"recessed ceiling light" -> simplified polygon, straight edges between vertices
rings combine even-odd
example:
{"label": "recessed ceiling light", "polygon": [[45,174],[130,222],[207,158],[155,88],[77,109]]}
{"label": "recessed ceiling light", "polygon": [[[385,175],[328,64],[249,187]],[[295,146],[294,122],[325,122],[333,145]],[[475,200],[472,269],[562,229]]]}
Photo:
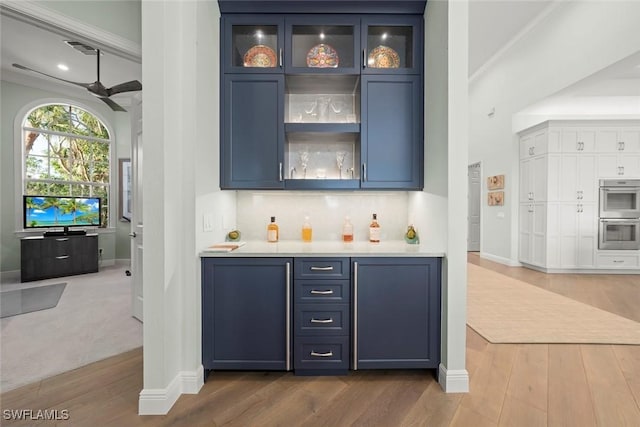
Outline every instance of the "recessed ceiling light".
{"label": "recessed ceiling light", "polygon": [[64,71],[68,71],[69,69],[70,68],[66,65],[61,63],[57,65],[57,68]]}

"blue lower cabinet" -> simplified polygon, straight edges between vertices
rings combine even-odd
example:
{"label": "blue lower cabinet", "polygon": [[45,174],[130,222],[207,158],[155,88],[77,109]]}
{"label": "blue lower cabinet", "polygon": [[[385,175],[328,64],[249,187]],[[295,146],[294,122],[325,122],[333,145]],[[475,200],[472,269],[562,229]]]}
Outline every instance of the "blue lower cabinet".
{"label": "blue lower cabinet", "polygon": [[231,259],[215,258],[202,258],[202,357],[204,370],[291,370],[291,286],[290,277],[292,260],[288,258],[235,258]]}
{"label": "blue lower cabinet", "polygon": [[441,265],[440,258],[352,258],[352,268],[354,273],[353,290],[353,336],[354,346],[353,369],[437,368],[440,361],[440,277]]}

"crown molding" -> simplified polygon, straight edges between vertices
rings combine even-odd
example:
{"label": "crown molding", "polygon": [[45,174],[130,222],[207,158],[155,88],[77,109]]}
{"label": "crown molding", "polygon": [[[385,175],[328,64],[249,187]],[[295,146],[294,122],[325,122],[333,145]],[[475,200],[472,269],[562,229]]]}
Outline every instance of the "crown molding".
{"label": "crown molding", "polygon": [[142,49],[140,44],[132,41],[113,33],[67,16],[40,4],[29,1],[4,0],[0,5],[0,13],[5,15],[56,33],[77,38],[78,40],[99,48],[104,51],[141,64]]}

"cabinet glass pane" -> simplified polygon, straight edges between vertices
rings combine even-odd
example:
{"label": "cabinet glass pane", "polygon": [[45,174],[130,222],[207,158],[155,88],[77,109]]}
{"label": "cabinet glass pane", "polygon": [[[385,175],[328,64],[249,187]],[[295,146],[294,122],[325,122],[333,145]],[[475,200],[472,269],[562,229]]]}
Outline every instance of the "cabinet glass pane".
{"label": "cabinet glass pane", "polygon": [[359,167],[354,166],[359,162],[360,155],[359,146],[359,135],[355,133],[335,133],[301,132],[288,134],[285,150],[285,157],[286,179],[359,179]]}
{"label": "cabinet glass pane", "polygon": [[232,65],[238,67],[276,68],[278,64],[277,26],[234,25],[232,29]]}
{"label": "cabinet glass pane", "polygon": [[414,60],[413,55],[413,27],[409,26],[368,26],[367,49],[367,66],[371,68],[412,68]]}
{"label": "cabinet glass pane", "polygon": [[354,54],[354,26],[293,25],[292,30],[292,67],[315,68],[354,68],[353,60]]}

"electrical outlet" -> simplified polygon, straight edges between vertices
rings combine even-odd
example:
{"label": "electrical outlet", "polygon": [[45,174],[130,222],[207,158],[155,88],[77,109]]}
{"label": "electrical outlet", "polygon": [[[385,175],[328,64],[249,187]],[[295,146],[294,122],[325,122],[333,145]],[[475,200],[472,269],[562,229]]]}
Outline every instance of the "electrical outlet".
{"label": "electrical outlet", "polygon": [[203,231],[205,232],[209,232],[213,231],[214,216],[210,213],[205,213],[203,216]]}

